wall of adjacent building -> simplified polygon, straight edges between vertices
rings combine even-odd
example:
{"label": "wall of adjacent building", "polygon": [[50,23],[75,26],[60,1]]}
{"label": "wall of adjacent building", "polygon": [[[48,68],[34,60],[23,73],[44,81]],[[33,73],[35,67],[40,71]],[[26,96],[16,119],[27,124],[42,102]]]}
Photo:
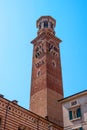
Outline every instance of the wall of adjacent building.
{"label": "wall of adjacent building", "polygon": [[[73,129],[74,130],[76,128],[82,127],[84,129],[82,130],[87,130],[87,95],[82,95],[84,96],[76,97],[78,98],[73,97],[72,100],[65,101],[63,104],[63,116],[64,126],[64,130],[69,130]],[[77,108],[75,107],[80,107],[81,109],[81,119],[80,117],[75,119],[70,120],[69,114],[69,110],[70,112],[73,108]],[[77,105],[75,105],[71,106],[71,102],[76,100],[77,101]]]}

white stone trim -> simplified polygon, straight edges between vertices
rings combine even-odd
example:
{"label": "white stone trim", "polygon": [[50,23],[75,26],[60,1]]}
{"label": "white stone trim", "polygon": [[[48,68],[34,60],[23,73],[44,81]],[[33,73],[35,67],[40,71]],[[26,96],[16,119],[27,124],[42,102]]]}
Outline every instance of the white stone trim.
{"label": "white stone trim", "polygon": [[83,126],[81,125],[79,125],[74,127],[71,129],[73,130],[77,129]]}

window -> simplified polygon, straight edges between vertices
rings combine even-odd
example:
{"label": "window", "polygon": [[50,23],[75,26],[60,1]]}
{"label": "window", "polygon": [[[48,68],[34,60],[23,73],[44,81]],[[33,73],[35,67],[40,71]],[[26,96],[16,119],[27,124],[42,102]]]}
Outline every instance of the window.
{"label": "window", "polygon": [[37,77],[38,77],[42,74],[41,73],[40,69],[37,73]]}
{"label": "window", "polygon": [[0,116],[0,118],[0,126],[1,128],[1,124],[2,120]]}
{"label": "window", "polygon": [[44,27],[47,28],[48,28],[48,22],[46,20],[44,23]]}
{"label": "window", "polygon": [[41,29],[41,24],[40,22],[39,29]]}
{"label": "window", "polygon": [[52,30],[53,29],[53,25],[54,24],[50,23],[51,25]]}
{"label": "window", "polygon": [[72,107],[73,106],[78,105],[78,101],[76,100],[75,100],[70,103]]}
{"label": "window", "polygon": [[21,130],[20,126],[19,128],[18,126],[18,130]]}
{"label": "window", "polygon": [[53,59],[52,64],[55,68],[56,67],[56,63]]}
{"label": "window", "polygon": [[49,124],[48,126],[48,130],[52,130],[53,128],[52,129],[52,124]]}
{"label": "window", "polygon": [[18,130],[25,130],[26,128],[26,127],[22,125],[18,127]]}
{"label": "window", "polygon": [[80,107],[76,108],[78,107],[71,109],[69,112],[69,119],[71,120],[76,119],[81,117],[81,108]]}
{"label": "window", "polygon": [[81,127],[77,128],[71,130],[83,130],[83,128]]}

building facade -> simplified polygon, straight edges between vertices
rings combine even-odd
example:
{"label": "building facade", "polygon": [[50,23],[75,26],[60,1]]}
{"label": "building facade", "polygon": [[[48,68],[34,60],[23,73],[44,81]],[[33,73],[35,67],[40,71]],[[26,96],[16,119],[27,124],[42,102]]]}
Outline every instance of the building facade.
{"label": "building facade", "polygon": [[62,103],[63,109],[63,116],[64,126],[64,130],[87,130],[87,90],[82,92],[81,92],[68,97],[61,100],[59,101]]}
{"label": "building facade", "polygon": [[0,130],[63,130],[63,128],[54,123],[49,121],[49,120],[46,119],[41,117],[42,116],[36,115],[37,114],[31,112],[31,111],[25,109],[18,105],[16,101],[10,101],[6,99],[1,96],[0,97]]}
{"label": "building facade", "polygon": [[38,30],[37,37],[32,41],[33,47],[34,45],[33,54],[32,73],[31,91],[30,100],[30,110],[27,110],[23,108],[17,104],[17,101],[10,101],[4,98],[3,95],[0,95],[0,130],[63,130],[63,117],[62,106],[60,102],[56,101],[59,100],[63,98],[63,94],[62,77],[61,69],[60,56],[60,50],[59,45],[61,41],[60,39],[55,36],[55,30],[54,30],[56,23],[55,19],[49,16],[42,16],[37,21],[37,26]]}

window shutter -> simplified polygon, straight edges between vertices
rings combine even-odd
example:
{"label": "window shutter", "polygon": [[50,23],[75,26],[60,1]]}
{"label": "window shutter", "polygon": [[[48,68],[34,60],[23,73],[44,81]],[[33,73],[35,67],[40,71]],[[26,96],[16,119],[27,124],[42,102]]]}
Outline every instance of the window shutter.
{"label": "window shutter", "polygon": [[81,117],[81,108],[78,108],[77,111],[77,117]]}
{"label": "window shutter", "polygon": [[80,126],[79,130],[83,130],[82,126],[81,128]]}
{"label": "window shutter", "polygon": [[69,119],[72,120],[72,111],[69,111]]}

